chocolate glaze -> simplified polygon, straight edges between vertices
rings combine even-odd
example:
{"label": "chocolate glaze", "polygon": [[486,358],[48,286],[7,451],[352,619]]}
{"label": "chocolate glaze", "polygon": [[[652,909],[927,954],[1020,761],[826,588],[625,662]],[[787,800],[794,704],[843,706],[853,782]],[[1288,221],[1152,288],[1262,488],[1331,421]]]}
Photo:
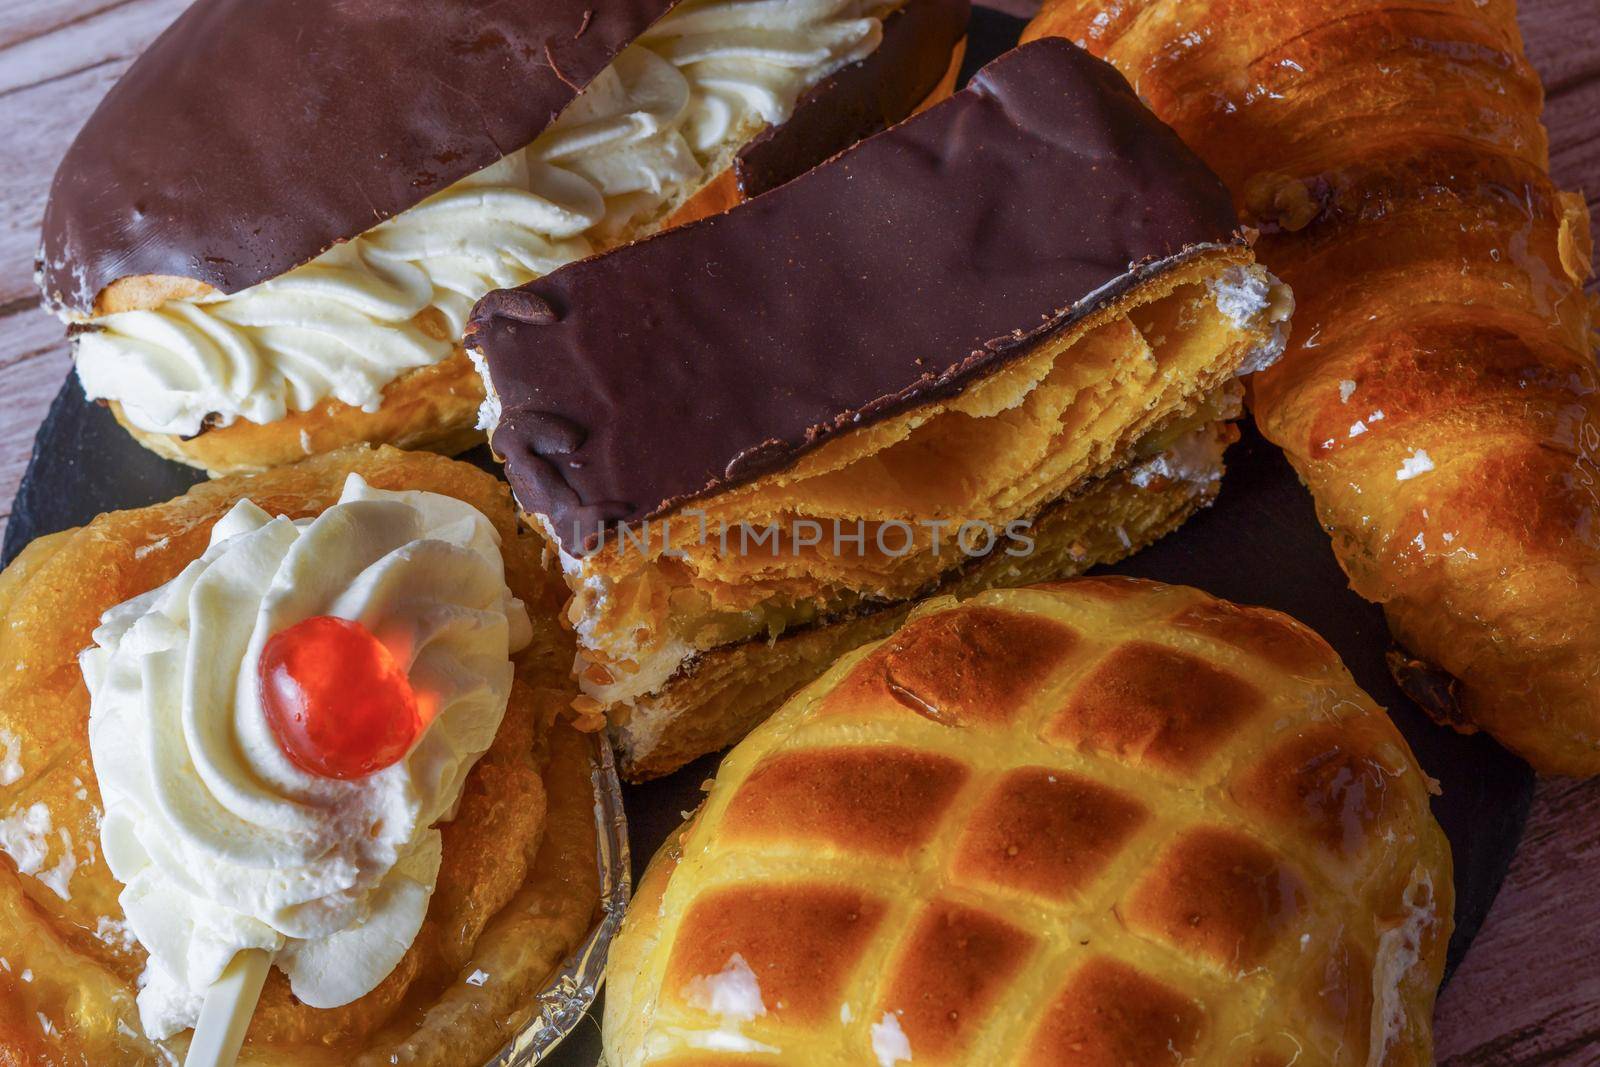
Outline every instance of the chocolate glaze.
{"label": "chocolate glaze", "polygon": [[449,0],[197,0],[132,65],[87,121],[57,170],[44,220],[41,275],[49,303],[87,314],[100,288],[123,276],[151,274],[191,277],[231,293],[277,276],[532,141],[592,78],[677,0]]}
{"label": "chocolate glaze", "polygon": [[1220,180],[1140,103],[1115,69],[1060,39],[1044,39],[1012,51],[981,70],[965,91],[766,195],[714,217],[561,269],[522,288],[491,293],[474,311],[466,343],[483,351],[503,415],[492,441],[524,510],[547,516],[568,552],[592,551],[609,524],[645,520],[702,495],[792,464],[801,453],[840,433],[939,397],[948,396],[1202,246],[1237,240],[1230,196]]}
{"label": "chocolate glaze", "polygon": [[741,194],[747,199],[777,187],[825,161],[836,152],[907,117],[935,89],[948,70],[953,50],[965,35],[970,16],[970,0],[911,0],[884,20],[882,42],[870,56],[831,75],[802,97],[787,122],[764,130],[737,154],[734,167]]}
{"label": "chocolate glaze", "polygon": [[[59,166],[46,210],[40,268],[49,305],[88,314],[99,289],[121,277],[148,274],[191,277],[230,294],[282,274],[534,140],[589,81],[677,0],[540,0],[536,3],[285,0],[197,0],[130,68],[89,119]],[[905,116],[935,87],[968,20],[968,0],[911,0],[886,21],[884,43],[868,57],[830,77],[802,98],[790,123],[766,130],[737,173],[747,197],[799,174],[850,143]]]}

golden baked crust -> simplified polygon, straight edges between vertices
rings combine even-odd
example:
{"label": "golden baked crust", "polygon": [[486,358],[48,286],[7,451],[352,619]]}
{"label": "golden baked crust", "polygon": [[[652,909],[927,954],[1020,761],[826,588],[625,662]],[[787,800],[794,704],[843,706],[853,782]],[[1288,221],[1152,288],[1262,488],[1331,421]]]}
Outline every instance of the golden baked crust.
{"label": "golden baked crust", "polygon": [[[823,673],[846,652],[886,636],[902,623],[916,601],[907,601],[784,633],[776,639],[753,639],[705,652],[684,666],[663,688],[618,713],[614,728],[624,777],[638,782],[665,775],[701,755],[731,746],[773,712],[790,694]],[[1070,501],[1059,502],[1037,517],[1030,529],[1036,547],[1025,557],[1012,557],[998,551],[953,574],[935,592],[964,598],[982,591],[1074,576],[1092,567],[1116,562],[1162,538],[1216,498],[1222,473],[1221,450],[1238,438],[1232,423],[1217,423],[1206,431],[1216,439],[1218,460],[1210,471],[1196,472],[1192,480],[1159,479],[1140,486],[1125,471],[1102,479]]]}
{"label": "golden baked crust", "polygon": [[1448,844],[1428,810],[1428,784],[1400,735],[1317,635],[1277,612],[1228,604],[1191,589],[1106,577],[928,603],[891,639],[848,656],[730,753],[700,811],[645,875],[612,953],[603,1038],[610,1065],[740,1063],[736,1048],[766,1047],[761,1063],[884,1062],[900,1038],[914,1062],[1163,1067],[1170,1065],[1431,1065],[1431,1009],[1450,929],[1453,892]]}
{"label": "golden baked crust", "polygon": [[1253,380],[1253,412],[1264,435],[1282,447],[1313,494],[1337,555],[1359,594],[1383,605],[1394,634],[1413,654],[1459,678],[1459,707],[1439,710],[1469,718],[1545,773],[1600,774],[1600,542],[1593,530],[1600,502],[1600,385],[1593,352],[1590,226],[1582,195],[1556,189],[1550,178],[1540,79],[1524,53],[1513,0],[1332,0],[1241,3],[1230,0],[1049,0],[1024,37],[1066,36],[1118,66],[1149,104],[1229,184],[1244,223],[1262,228],[1259,255],[1297,292],[1302,326],[1280,365]]}
{"label": "golden baked crust", "polygon": [[240,419],[225,427],[210,428],[191,438],[143,430],[129,423],[117,402],[109,405],[118,422],[144,447],[168,459],[205,470],[212,475],[258,472],[350,446],[384,444],[454,456],[484,440],[475,423],[484,394],[481,380],[464,351],[458,348],[442,362],[408,371],[384,388],[382,405],[372,413],[330,398],[306,412],[289,412],[284,418],[264,425]]}
{"label": "golden baked crust", "polygon": [[[62,874],[66,898],[6,857],[0,866],[0,1063],[160,1063],[165,1053],[141,1036],[134,996],[145,953],[101,924],[121,920],[117,884],[98,853],[99,798],[88,750],[88,696],[76,662],[103,610],[171,579],[205,548],[213,522],[244,495],[272,513],[312,516],[336,501],[351,470],[378,488],[428,490],[464,499],[488,516],[502,536],[507,583],[529,606],[535,641],[515,657],[516,678],[504,723],[487,753],[470,772],[456,819],[443,827],[444,863],[423,929],[393,974],[373,992],[345,1007],[321,1012],[294,1001],[281,974],[272,973],[250,1031],[243,1063],[349,1064],[407,1049],[410,1062],[451,1063],[487,1058],[507,1038],[504,1022],[591,927],[598,899],[588,740],[557,720],[569,700],[570,639],[553,622],[560,586],[541,568],[537,540],[519,532],[506,486],[479,470],[441,457],[386,449],[347,450],[250,478],[215,480],[163,505],[102,515],[89,525],[36,540],[0,576],[0,755],[21,767],[20,777],[0,787],[0,823],[43,806],[52,827],[37,875]],[[495,979],[479,987],[456,980],[476,967]],[[181,1056],[184,1035],[164,1045]]]}
{"label": "golden baked crust", "polygon": [[[115,402],[110,406],[118,421],[142,446],[164,457],[217,475],[261,471],[353,445],[388,445],[455,455],[485,441],[477,422],[485,386],[459,343],[442,362],[405,372],[384,388],[379,410],[371,412],[328,398],[306,412],[290,412],[283,418],[264,425],[240,418],[228,426],[209,428],[190,438],[144,430],[131,425]],[[95,314],[154,308],[171,299],[192,299],[215,291],[203,283],[182,277],[136,276],[116,280],[96,295]],[[596,252],[719,212],[737,204],[741,198],[731,164],[725,166],[662,220],[630,230]],[[966,39],[955,47],[948,73],[917,109],[922,110],[952,93]]]}

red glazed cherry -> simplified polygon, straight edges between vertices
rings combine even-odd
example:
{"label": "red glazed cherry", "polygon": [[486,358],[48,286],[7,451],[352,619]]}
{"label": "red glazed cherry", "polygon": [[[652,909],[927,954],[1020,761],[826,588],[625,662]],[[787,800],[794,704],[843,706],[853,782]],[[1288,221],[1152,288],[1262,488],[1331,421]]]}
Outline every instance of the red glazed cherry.
{"label": "red glazed cherry", "polygon": [[422,728],[417,702],[407,676],[386,647],[360,623],[329,616],[315,616],[275,633],[266,643],[258,665],[260,697],[269,726],[287,757],[303,771],[324,777],[347,780],[367,776],[402,759]]}

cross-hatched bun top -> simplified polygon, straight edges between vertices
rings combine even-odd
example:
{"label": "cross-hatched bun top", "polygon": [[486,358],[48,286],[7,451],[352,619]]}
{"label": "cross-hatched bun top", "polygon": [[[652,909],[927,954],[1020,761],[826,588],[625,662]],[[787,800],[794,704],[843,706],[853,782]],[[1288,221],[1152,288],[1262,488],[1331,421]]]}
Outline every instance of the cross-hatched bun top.
{"label": "cross-hatched bun top", "polygon": [[1248,1067],[1432,1064],[1430,1018],[1452,920],[1449,846],[1428,809],[1429,784],[1402,737],[1319,637],[1281,613],[1229,604],[1188,588],[1109,577],[930,602],[890,639],[849,655],[729,754],[701,810],[648,871],[611,959],[604,1039],[609,1064],[998,1064],[1133,1067],[1223,1063]]}

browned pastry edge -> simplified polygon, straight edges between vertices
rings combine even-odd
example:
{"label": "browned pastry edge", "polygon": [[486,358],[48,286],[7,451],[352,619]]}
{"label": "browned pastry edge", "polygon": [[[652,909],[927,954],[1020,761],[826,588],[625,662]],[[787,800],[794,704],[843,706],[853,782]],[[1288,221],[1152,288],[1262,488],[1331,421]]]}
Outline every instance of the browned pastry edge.
{"label": "browned pastry edge", "polygon": [[283,419],[261,425],[242,418],[227,426],[210,428],[191,438],[145,430],[131,424],[115,401],[108,405],[119,422],[139,444],[165,458],[207,471],[213,476],[256,473],[350,446],[383,445],[455,455],[483,442],[485,436],[475,425],[483,397],[482,382],[464,351],[458,347],[443,361],[404,373],[384,388],[382,403],[372,413],[330,398],[308,411],[288,413]]}
{"label": "browned pastry edge", "polygon": [[[669,716],[657,743],[642,752],[630,743],[626,720],[630,709],[618,709],[614,726],[625,780],[637,782],[664,776],[700,756],[734,744],[765,719],[795,691],[818,676],[841,654],[891,633],[923,598],[918,597],[843,619],[832,620],[791,631],[774,640],[758,639],[701,652],[643,702],[652,712]],[[1094,566],[1111,564],[1166,536],[1214,500],[1221,485],[1215,481],[1198,488],[1175,481],[1146,488],[1133,487],[1124,473],[1108,477],[1078,497],[1050,506],[1032,528],[1039,548],[1022,560],[994,553],[964,568],[927,595],[971,596],[986,589],[1071,577]],[[1229,424],[1218,428],[1226,443],[1237,439],[1237,431]]]}

